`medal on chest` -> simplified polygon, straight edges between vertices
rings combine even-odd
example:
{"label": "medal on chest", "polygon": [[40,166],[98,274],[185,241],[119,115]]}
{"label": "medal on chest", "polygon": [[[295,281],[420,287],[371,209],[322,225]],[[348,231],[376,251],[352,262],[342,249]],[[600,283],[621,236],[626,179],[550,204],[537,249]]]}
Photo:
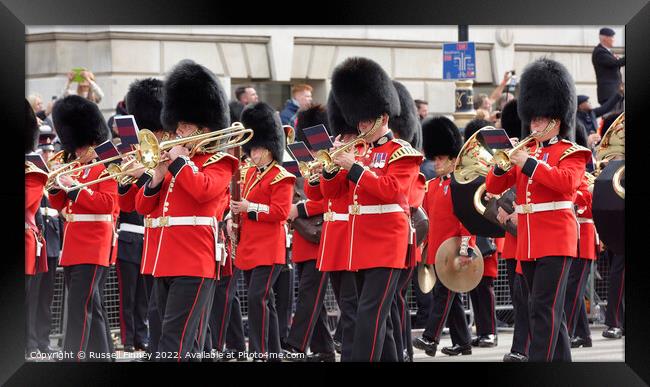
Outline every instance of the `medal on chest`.
{"label": "medal on chest", "polygon": [[371,168],[378,168],[380,169],[384,167],[386,163],[387,158],[387,154],[385,153],[374,153],[373,158],[370,164]]}
{"label": "medal on chest", "polygon": [[86,168],[85,167],[84,172],[82,176],[83,179],[87,178],[90,172],[91,168]]}

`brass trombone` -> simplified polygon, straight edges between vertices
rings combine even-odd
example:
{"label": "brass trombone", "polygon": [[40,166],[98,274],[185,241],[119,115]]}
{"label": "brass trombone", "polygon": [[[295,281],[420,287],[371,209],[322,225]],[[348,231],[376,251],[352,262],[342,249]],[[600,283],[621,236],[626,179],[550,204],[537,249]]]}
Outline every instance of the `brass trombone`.
{"label": "brass trombone", "polygon": [[[178,145],[191,145],[190,158],[198,152],[207,153],[214,153],[241,146],[251,140],[253,133],[252,129],[246,129],[240,122],[235,122],[230,127],[222,129],[167,141],[159,143],[152,131],[145,129],[140,130],[138,134],[138,144],[134,150],[106,159],[70,169],[57,174],[55,178],[56,184],[67,192],[83,188],[110,179],[114,179],[124,183],[135,181],[131,176],[124,176],[141,168],[153,169],[161,162],[168,160],[160,158],[164,152]],[[59,179],[62,175],[77,173],[83,169],[95,166],[101,163],[109,163],[114,160],[132,158],[123,166],[113,164],[106,169],[98,179],[66,188],[60,184]],[[131,166],[136,161],[143,165],[135,167]]]}

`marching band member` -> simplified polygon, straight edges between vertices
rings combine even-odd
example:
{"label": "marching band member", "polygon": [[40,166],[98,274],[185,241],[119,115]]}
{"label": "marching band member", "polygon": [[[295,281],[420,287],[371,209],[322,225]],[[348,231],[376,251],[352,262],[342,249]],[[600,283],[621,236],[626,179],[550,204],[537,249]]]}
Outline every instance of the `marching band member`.
{"label": "marching band member", "polygon": [[[43,196],[43,190],[48,179],[48,174],[29,161],[25,161],[25,265],[26,319],[26,355],[29,356],[38,350],[37,324],[36,315],[38,303],[38,274],[48,271],[47,265],[46,246],[45,241],[36,223],[36,214],[39,210],[41,200]],[[27,100],[25,100],[25,115],[26,121],[25,144],[25,154],[33,152],[37,142],[39,131],[35,114]]]}
{"label": "marching band member", "polygon": [[[322,181],[325,197],[338,196],[344,192],[348,197],[350,219],[348,223],[349,250],[346,254],[348,261],[347,271],[357,271],[361,279],[351,357],[352,361],[378,361],[382,358],[386,329],[386,322],[399,277],[399,270],[405,268],[410,231],[409,220],[409,205],[410,189],[417,178],[422,155],[405,141],[395,139],[389,128],[389,117],[400,113],[399,96],[389,77],[377,63],[369,59],[356,57],[349,58],[335,68],[332,77],[332,94],[347,124],[358,129],[366,138],[369,148],[368,155],[355,157],[354,149],[336,154],[332,160],[341,170],[324,172]],[[386,360],[398,360],[394,346],[391,353],[383,355]]]}
{"label": "marching band member", "polygon": [[528,65],[521,77],[518,111],[525,128],[537,134],[537,141],[527,150],[521,149],[515,150],[510,157],[513,167],[506,172],[497,167],[492,168],[486,178],[487,192],[499,194],[517,183],[516,211],[518,215],[517,259],[522,261],[521,265],[530,289],[529,304],[532,340],[528,356],[531,361],[571,361],[567,329],[563,317],[566,286],[572,258],[577,255],[578,223],[572,210],[574,197],[584,174],[586,162],[591,158],[591,152],[565,139],[575,124],[576,102],[574,82],[565,67],[557,62],[547,59],[540,59]]}
{"label": "marching band member", "polygon": [[[128,175],[138,179],[135,183],[118,186],[118,202],[121,210],[119,219],[118,256],[117,272],[120,286],[121,326],[124,349],[128,352],[139,348],[155,354],[160,336],[161,324],[153,283],[152,273],[155,250],[152,246],[157,245],[158,229],[145,229],[143,217],[135,211],[137,193],[151,178],[152,174],[141,167]],[[168,140],[173,132],[164,129],[160,119],[163,100],[162,101],[163,82],[153,77],[134,81],[130,86],[125,99],[127,113],[133,115],[139,126],[152,131],[159,142]],[[144,324],[146,314],[150,332]]]}
{"label": "marching band member", "polygon": [[[65,213],[64,239],[60,262],[60,266],[64,267],[65,280],[68,291],[68,315],[65,338],[63,346],[65,351],[72,351],[75,355],[90,350],[108,353],[110,347],[105,310],[102,305],[102,280],[106,277],[111,259],[111,253],[114,242],[114,224],[117,213],[117,185],[113,178],[81,189],[73,190],[67,193],[60,189],[50,190],[50,201],[54,208]],[[53,122],[64,149],[67,153],[76,155],[81,166],[93,160],[96,156],[92,147],[104,142],[110,134],[104,119],[96,104],[74,94],[56,102],[53,108]],[[96,180],[106,168],[101,163],[89,168],[84,169],[77,182],[82,183]],[[60,182],[66,189],[76,184],[74,178],[66,175],[59,178]]]}
{"label": "marching band member", "polygon": [[[462,237],[460,256],[472,257],[475,247],[475,239],[458,219],[454,213],[450,189],[451,177],[454,167],[455,160],[463,144],[459,130],[453,122],[442,116],[425,120],[422,125],[424,150],[427,158],[433,161],[437,177],[427,182],[426,194],[423,206],[431,222],[429,230],[427,264],[435,264],[436,253],[443,242],[451,237]],[[447,289],[441,281],[437,279],[433,291],[433,308],[422,336],[413,340],[413,346],[424,351],[428,356],[435,356],[445,322],[448,324],[452,341],[452,347],[444,347],[441,351],[450,356],[471,354],[470,335],[460,294]]]}
{"label": "marching band member", "polygon": [[275,296],[272,288],[277,279],[286,260],[286,238],[284,225],[288,217],[291,206],[295,176],[285,170],[281,165],[285,141],[285,135],[277,114],[268,104],[259,102],[244,109],[241,118],[242,124],[255,132],[253,138],[242,147],[255,166],[249,168],[244,180],[241,201],[230,201],[233,214],[241,214],[240,238],[237,246],[235,264],[243,273],[248,289],[249,328],[249,352],[255,354],[254,360],[258,361],[268,357],[268,352],[280,352],[280,344],[277,312],[275,308]]}
{"label": "marching band member", "polygon": [[[507,231],[504,237],[504,244],[501,257],[506,261],[506,271],[514,314],[514,327],[513,338],[510,352],[504,355],[504,362],[524,362],[528,360],[528,349],[530,342],[528,311],[528,286],[521,271],[521,265],[516,258],[517,236]],[[507,102],[502,111],[501,118],[501,126],[506,132],[510,139],[516,142],[520,138],[522,125],[517,112],[517,99]],[[499,208],[497,218],[503,225],[510,220],[516,229],[518,214],[515,212],[508,214],[503,208]]]}
{"label": "marching band member", "polygon": [[[387,338],[388,346],[394,340],[398,362],[412,361],[413,352],[410,315],[406,301],[406,295],[415,266],[421,261],[421,253],[416,241],[414,219],[410,218],[412,231],[410,235],[408,255],[406,262],[406,268],[401,270],[397,286],[397,290],[391,306],[390,318],[387,323],[392,324],[392,338]],[[420,149],[422,140],[422,131],[421,124],[413,98],[405,86],[397,81],[392,82],[398,94],[400,102],[400,114],[390,118],[390,126],[396,138],[409,142],[414,149]],[[411,216],[422,204],[425,193],[426,177],[420,172],[410,191],[409,204]]]}
{"label": "marching band member", "polygon": [[[315,200],[308,198],[292,205],[289,218],[294,224],[292,260],[295,265],[299,282],[296,309],[286,343],[290,347],[290,352],[305,354],[309,346],[313,354],[309,357],[309,361],[321,361],[334,362],[335,354],[333,340],[327,326],[327,311],[323,303],[328,283],[328,273],[317,269],[317,260],[319,249],[319,243],[308,240],[308,236],[302,236],[303,230],[300,222],[308,222],[304,219],[317,217],[327,211],[325,200],[321,197]],[[322,124],[329,128],[327,113],[324,107],[317,105],[306,110],[298,112],[296,130],[298,140],[303,136],[302,129]],[[300,198],[304,197],[303,185],[309,184],[308,180],[297,178],[295,192],[301,194]],[[308,140],[305,145],[310,148]]]}
{"label": "marching band member", "polygon": [[[593,222],[592,209],[592,195],[589,189],[589,183],[585,174],[582,180],[574,202],[577,217],[580,228],[579,238],[578,255],[573,261],[570,269],[565,300],[565,312],[568,332],[571,339],[571,348],[586,347],[591,347],[592,344],[584,296],[587,284],[587,279],[590,275],[592,263],[596,260],[599,242],[597,233]],[[576,127],[576,143],[586,148],[586,135],[583,128]]]}
{"label": "marching band member", "polygon": [[[190,152],[185,146],[176,145],[163,155],[163,159],[154,170],[153,177],[138,193],[136,199],[136,210],[142,214],[158,214],[162,216],[148,219],[147,228],[160,229],[156,246],[147,246],[156,250],[152,271],[158,299],[158,308],[163,323],[158,349],[164,361],[191,361],[190,353],[203,348],[208,324],[206,320],[210,310],[215,280],[222,253],[217,244],[217,222],[218,210],[231,178],[238,165],[238,160],[223,152],[209,153],[199,150],[190,158]],[[178,136],[183,137],[221,129],[229,125],[229,115],[226,95],[216,77],[206,68],[189,60],[183,60],[172,70],[164,84],[161,120],[165,130],[175,130]]]}

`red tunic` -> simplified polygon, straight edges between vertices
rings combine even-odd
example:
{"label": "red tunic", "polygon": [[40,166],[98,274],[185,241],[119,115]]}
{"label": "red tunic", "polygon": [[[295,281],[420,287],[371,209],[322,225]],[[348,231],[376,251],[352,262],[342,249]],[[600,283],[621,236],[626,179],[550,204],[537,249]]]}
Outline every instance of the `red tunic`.
{"label": "red tunic", "polygon": [[[586,162],[591,159],[591,151],[564,140],[555,141],[551,140],[547,145],[538,147],[535,143],[529,150],[531,156],[523,168],[513,167],[507,172],[490,170],[486,179],[487,191],[494,194],[500,194],[516,183],[517,196],[516,205],[557,202],[572,203],[585,171]],[[517,260],[533,260],[548,256],[566,256],[575,257],[577,253],[578,227],[576,218],[572,208],[568,208],[530,213],[520,213],[518,217]]]}
{"label": "red tunic", "polygon": [[163,181],[158,187],[151,188],[147,185],[138,192],[136,199],[136,209],[139,213],[160,219],[180,217],[193,217],[214,218],[215,225],[178,225],[166,227],[156,227],[148,229],[143,262],[143,273],[147,273],[153,257],[152,275],[156,277],[183,276],[216,278],[216,226],[217,210],[222,204],[224,194],[227,190],[232,176],[238,166],[238,160],[227,153],[221,152],[214,154],[197,154],[189,160],[180,156],[170,165]]}
{"label": "red tunic", "polygon": [[[70,216],[79,215],[111,215],[111,221],[66,221],[65,226],[60,265],[64,267],[73,265],[88,264],[107,266],[114,261],[115,253],[111,255],[112,249],[116,241],[115,224],[119,210],[117,195],[117,182],[113,179],[109,179],[69,193],[59,190],[50,194],[50,200],[52,207],[62,212],[68,220]],[[80,183],[96,180],[105,169],[104,164],[98,164],[82,172],[82,176],[77,179]]]}
{"label": "red tunic", "polygon": [[292,203],[294,176],[276,163],[259,173],[257,167],[252,167],[247,170],[242,191],[242,197],[252,203],[259,205],[256,211],[250,207],[247,214],[241,213],[240,238],[237,246],[235,262],[236,267],[242,270],[249,270],[259,266],[269,266],[275,264],[284,264],[286,260],[286,241],[285,226]]}
{"label": "red tunic", "polygon": [[[348,219],[332,219],[333,213],[340,214],[336,216],[348,216],[348,196],[345,194],[332,198],[324,198],[322,190],[322,185],[319,181],[312,185],[305,182],[304,190],[307,197],[312,200],[325,200],[325,213],[318,254],[317,266],[320,271],[342,271],[347,269],[348,265],[348,261],[346,255],[347,246],[349,246],[348,237]],[[345,179],[345,174],[338,174],[334,179]]]}
{"label": "red tunic", "polygon": [[[310,242],[303,237],[294,229],[293,236],[292,256],[291,256],[293,263],[299,263],[311,260],[317,260],[319,249],[319,244]],[[319,215],[325,212],[324,205],[325,207],[324,199],[316,200],[309,200],[309,199],[304,202],[298,204],[299,214],[304,217],[309,217]]]}
{"label": "red tunic", "polygon": [[597,233],[593,222],[592,207],[592,194],[588,189],[588,183],[585,176],[577,192],[575,203],[576,207],[576,213],[578,218],[578,222],[580,226],[580,231],[579,252],[578,257],[593,260],[595,260],[597,256],[597,246],[599,243]]}
{"label": "red tunic", "polygon": [[469,245],[475,249],[475,237],[463,226],[454,213],[450,189],[450,174],[442,177],[437,177],[427,182],[426,193],[423,204],[423,208],[427,212],[430,223],[428,237],[428,243],[427,264],[435,264],[436,253],[443,242],[452,237],[470,237]]}
{"label": "red tunic", "polygon": [[517,237],[513,235],[508,232],[505,232],[504,240],[504,244],[502,254],[503,259],[515,259],[516,255],[517,243]]}
{"label": "red tunic", "polygon": [[[39,209],[44,187],[48,179],[47,174],[31,163],[26,161],[25,170],[25,271],[25,275],[34,275],[48,270],[47,265],[47,257],[45,241],[35,223],[35,214]],[[40,244],[40,251],[38,251],[38,244]]]}
{"label": "red tunic", "polygon": [[391,206],[389,208],[401,208],[400,212],[392,212],[361,214],[350,213],[348,224],[349,246],[345,254],[348,261],[347,270],[355,271],[363,269],[383,267],[401,269],[407,267],[407,247],[410,235],[409,214],[410,191],[418,177],[422,155],[406,142],[396,139],[390,140],[390,134],[381,138],[370,148],[367,157],[359,157],[350,171],[340,170],[337,175],[343,175],[348,179],[333,178],[321,180],[325,198],[334,198],[347,194],[349,203],[355,206]]}
{"label": "red tunic", "polygon": [[483,276],[486,277],[498,278],[498,272],[497,251],[496,253],[483,257],[484,263],[484,271]]}

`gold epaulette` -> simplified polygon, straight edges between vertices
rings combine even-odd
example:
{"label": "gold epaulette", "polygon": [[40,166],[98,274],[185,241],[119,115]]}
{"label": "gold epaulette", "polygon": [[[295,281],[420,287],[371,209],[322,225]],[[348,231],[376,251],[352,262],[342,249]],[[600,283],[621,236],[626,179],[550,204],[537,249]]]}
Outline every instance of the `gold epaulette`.
{"label": "gold epaulette", "polygon": [[405,157],[422,157],[422,154],[411,146],[408,142],[398,139],[394,139],[392,140],[402,146],[394,152],[392,154],[388,162],[388,164]]}
{"label": "gold epaulette", "polygon": [[235,157],[225,152],[218,152],[213,155],[207,160],[203,163],[203,167],[213,164],[219,161],[225,157],[228,157],[236,161]]}
{"label": "gold epaulette", "polygon": [[48,174],[42,170],[30,161],[25,161],[25,174],[32,173],[38,173],[48,176]]}
{"label": "gold epaulette", "polygon": [[294,178],[294,180],[296,176],[289,172],[283,167],[281,165],[275,164],[276,165],[274,166],[278,168],[280,172],[276,175],[270,184],[271,185],[275,184],[286,178]]}
{"label": "gold epaulette", "polygon": [[584,151],[591,152],[590,150],[574,143],[568,142],[572,144],[569,148],[565,150],[560,158],[560,160],[562,160],[572,154],[580,151]]}
{"label": "gold epaulette", "polygon": [[429,183],[437,178],[432,178],[434,179],[427,180],[425,184],[425,192],[428,192]]}

